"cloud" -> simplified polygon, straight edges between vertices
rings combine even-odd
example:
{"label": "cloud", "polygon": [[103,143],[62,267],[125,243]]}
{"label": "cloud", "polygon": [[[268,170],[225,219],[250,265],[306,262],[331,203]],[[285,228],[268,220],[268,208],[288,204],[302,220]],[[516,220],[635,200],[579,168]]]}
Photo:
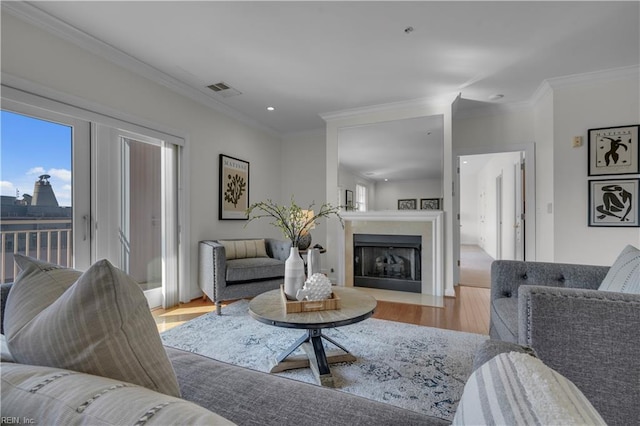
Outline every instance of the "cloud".
{"label": "cloud", "polygon": [[40,175],[45,174],[45,170],[43,167],[37,166],[39,167],[35,167],[28,170],[26,174],[29,175]]}
{"label": "cloud", "polygon": [[16,188],[14,184],[12,182],[8,181],[0,181],[0,191],[1,195],[6,196],[14,196],[15,198],[16,192]]}
{"label": "cloud", "polygon": [[71,182],[72,176],[72,174],[70,170],[64,169],[58,169],[52,168],[46,173],[61,180],[65,182]]}

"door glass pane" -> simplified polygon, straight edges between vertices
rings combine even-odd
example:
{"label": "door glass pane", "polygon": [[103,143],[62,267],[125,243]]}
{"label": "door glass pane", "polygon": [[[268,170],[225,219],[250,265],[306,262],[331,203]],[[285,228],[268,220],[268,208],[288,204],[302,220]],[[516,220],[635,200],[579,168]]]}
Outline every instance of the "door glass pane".
{"label": "door glass pane", "polygon": [[122,247],[121,256],[123,268],[141,285],[144,290],[148,290],[161,287],[162,283],[161,181],[161,147],[154,145],[126,138],[121,138],[122,157],[121,168],[122,172],[121,209],[121,238]]}
{"label": "door glass pane", "polygon": [[12,282],[17,271],[12,258],[14,253],[26,254],[32,257],[66,266],[73,266],[72,239],[72,127],[3,110],[1,114],[1,158],[0,166],[1,212],[0,223],[2,243],[0,282]]}

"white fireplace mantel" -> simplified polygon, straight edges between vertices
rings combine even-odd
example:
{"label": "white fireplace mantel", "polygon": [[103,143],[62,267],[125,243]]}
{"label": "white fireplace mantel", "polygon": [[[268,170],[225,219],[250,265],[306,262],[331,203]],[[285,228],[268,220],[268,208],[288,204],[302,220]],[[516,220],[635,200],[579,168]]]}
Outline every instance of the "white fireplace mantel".
{"label": "white fireplace mantel", "polygon": [[411,223],[427,222],[430,226],[429,230],[430,238],[426,242],[423,237],[423,247],[428,245],[431,256],[429,260],[432,267],[429,279],[423,276],[423,282],[422,293],[437,296],[444,296],[444,285],[443,270],[444,266],[443,245],[443,211],[435,210],[390,210],[386,211],[356,212],[341,212],[340,214],[346,224],[344,238],[338,239],[338,277],[340,283],[348,283],[347,276],[347,269],[351,270],[347,265],[347,250],[346,245],[347,241],[352,241],[352,237],[349,233],[352,225],[357,226],[365,222],[387,222],[386,226],[395,233],[401,235],[403,227]]}

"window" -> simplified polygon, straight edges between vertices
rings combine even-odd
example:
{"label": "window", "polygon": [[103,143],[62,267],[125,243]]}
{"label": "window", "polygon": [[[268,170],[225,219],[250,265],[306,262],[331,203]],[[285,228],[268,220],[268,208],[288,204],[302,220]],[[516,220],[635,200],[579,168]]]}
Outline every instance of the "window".
{"label": "window", "polygon": [[356,196],[355,209],[362,212],[367,211],[367,187],[360,184],[356,184]]}

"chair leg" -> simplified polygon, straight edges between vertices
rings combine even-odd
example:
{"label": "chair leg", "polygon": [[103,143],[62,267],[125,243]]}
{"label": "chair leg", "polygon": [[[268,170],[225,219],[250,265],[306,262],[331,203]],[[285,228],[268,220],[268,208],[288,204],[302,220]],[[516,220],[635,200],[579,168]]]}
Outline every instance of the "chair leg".
{"label": "chair leg", "polygon": [[221,302],[217,301],[215,302],[216,306],[216,311],[217,315],[221,315]]}

